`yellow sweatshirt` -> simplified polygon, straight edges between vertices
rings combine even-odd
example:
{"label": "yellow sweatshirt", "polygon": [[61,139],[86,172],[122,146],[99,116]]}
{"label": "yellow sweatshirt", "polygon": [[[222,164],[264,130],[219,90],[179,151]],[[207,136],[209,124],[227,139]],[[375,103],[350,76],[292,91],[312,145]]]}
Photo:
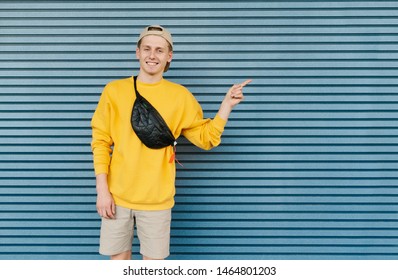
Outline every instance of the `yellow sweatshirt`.
{"label": "yellow sweatshirt", "polygon": [[[174,206],[176,162],[168,163],[173,153],[173,146],[160,149],[150,149],[143,144],[136,135],[131,126],[130,120],[132,108],[135,98],[133,77],[113,81],[107,84],[104,89],[91,122],[93,139],[91,144],[93,155],[95,174],[108,174],[108,185],[111,193],[117,205],[136,210],[160,210],[169,209]],[[176,139],[182,134],[191,142],[201,148],[207,150],[219,145],[226,121],[217,115],[212,119],[203,119],[203,113],[201,107],[192,94],[184,87],[178,84],[163,79],[155,84],[147,84],[137,81],[137,88],[141,95],[147,99],[160,113],[170,128]]]}

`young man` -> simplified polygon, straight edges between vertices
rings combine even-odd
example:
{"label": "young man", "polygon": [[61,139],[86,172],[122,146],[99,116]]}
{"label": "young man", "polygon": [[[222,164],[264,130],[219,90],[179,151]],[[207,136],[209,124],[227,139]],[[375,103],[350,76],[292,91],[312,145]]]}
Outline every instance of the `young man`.
{"label": "young man", "polygon": [[[140,252],[144,259],[165,259],[169,254],[171,209],[174,205],[175,185],[175,163],[173,159],[174,151],[172,146],[159,149],[152,149],[145,146],[137,136],[131,126],[130,120],[133,106],[136,96],[134,88],[134,76],[126,79],[113,81],[106,85],[92,119],[92,148],[96,178],[97,200],[97,211],[102,218],[100,240],[100,254],[110,255],[112,259],[131,259],[131,251],[134,228],[136,224],[138,237],[140,241]],[[182,86],[163,79],[163,73],[169,68],[173,55],[173,42],[171,34],[162,26],[148,26],[142,32],[137,43],[136,56],[140,64],[140,69],[136,79],[137,91],[154,106],[166,122],[176,139],[182,134],[195,145],[203,149],[210,149],[219,145],[224,128],[233,107],[243,100],[242,88],[250,82],[249,80],[230,88],[221,104],[220,108],[214,119],[203,119],[203,113],[199,104],[190,92]]]}

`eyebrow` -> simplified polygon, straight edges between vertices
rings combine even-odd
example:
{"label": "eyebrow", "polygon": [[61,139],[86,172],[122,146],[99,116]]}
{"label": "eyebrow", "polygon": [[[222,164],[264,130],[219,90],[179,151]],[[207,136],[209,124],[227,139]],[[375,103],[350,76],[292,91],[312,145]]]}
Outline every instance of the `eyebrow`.
{"label": "eyebrow", "polygon": [[142,45],[142,47],[146,47],[158,49],[166,49],[167,47],[168,46],[162,47],[164,46],[158,46],[154,47],[150,45],[146,44],[144,45]]}

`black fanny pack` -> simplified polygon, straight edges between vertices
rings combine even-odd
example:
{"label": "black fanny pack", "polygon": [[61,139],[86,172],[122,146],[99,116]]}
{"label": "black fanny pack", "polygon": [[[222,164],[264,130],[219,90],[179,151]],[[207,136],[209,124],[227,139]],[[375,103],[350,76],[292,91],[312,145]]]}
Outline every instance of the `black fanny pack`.
{"label": "black fanny pack", "polygon": [[151,103],[141,96],[137,89],[136,82],[137,79],[134,75],[134,88],[136,95],[136,99],[133,106],[132,110],[131,119],[131,124],[133,129],[138,137],[142,142],[146,146],[153,149],[158,149],[163,148],[169,146],[174,146],[176,141],[172,133],[164,120],[158,111],[153,107]]}

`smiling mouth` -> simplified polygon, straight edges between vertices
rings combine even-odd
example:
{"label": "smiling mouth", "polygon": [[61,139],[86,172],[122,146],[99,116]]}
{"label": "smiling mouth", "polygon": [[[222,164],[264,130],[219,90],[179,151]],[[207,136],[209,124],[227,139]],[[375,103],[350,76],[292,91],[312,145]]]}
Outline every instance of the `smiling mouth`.
{"label": "smiling mouth", "polygon": [[154,62],[146,62],[147,65],[152,66],[156,66],[160,63]]}

